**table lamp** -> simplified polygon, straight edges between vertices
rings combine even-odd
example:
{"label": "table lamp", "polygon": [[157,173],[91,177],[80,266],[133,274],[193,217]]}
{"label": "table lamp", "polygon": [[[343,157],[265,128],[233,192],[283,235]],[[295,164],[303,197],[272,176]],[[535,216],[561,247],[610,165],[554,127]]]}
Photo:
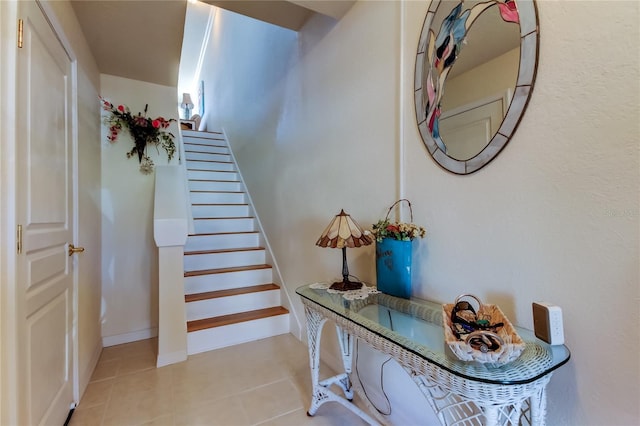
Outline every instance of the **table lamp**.
{"label": "table lamp", "polygon": [[183,93],[183,96],[182,101],[180,105],[183,109],[184,111],[184,119],[189,119],[191,115],[191,110],[194,106],[189,93]]}
{"label": "table lamp", "polygon": [[315,244],[321,247],[338,248],[342,249],[343,266],[342,271],[343,280],[333,283],[330,288],[336,290],[343,291],[361,289],[362,283],[355,281],[350,281],[346,255],[346,247],[352,248],[369,245],[373,243],[373,238],[364,232],[360,226],[342,209],[339,214],[335,216]]}

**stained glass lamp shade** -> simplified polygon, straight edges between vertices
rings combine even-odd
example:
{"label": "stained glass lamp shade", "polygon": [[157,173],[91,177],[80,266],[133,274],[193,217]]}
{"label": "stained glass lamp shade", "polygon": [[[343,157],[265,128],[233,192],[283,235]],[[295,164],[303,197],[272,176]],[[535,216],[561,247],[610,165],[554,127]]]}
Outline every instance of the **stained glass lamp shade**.
{"label": "stained glass lamp shade", "polygon": [[370,235],[366,234],[358,224],[343,210],[335,216],[315,244],[321,247],[338,248],[342,249],[343,264],[342,271],[343,280],[332,284],[331,289],[343,291],[358,289],[362,287],[362,283],[355,281],[350,281],[346,255],[346,247],[351,248],[365,246],[373,243],[373,239]]}

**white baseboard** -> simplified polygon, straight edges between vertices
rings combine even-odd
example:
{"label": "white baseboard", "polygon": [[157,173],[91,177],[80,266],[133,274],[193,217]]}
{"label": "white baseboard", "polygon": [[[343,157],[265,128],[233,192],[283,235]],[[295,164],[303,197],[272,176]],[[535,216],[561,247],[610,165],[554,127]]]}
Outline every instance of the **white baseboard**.
{"label": "white baseboard", "polygon": [[151,338],[158,336],[158,331],[157,327],[148,329],[140,330],[128,333],[110,336],[103,336],[102,340],[103,344],[103,347],[113,346]]}

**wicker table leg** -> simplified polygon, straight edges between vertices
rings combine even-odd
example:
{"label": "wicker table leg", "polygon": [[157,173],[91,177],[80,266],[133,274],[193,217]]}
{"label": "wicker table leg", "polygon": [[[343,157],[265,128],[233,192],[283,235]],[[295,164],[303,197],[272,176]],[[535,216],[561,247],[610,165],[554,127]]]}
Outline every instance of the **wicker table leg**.
{"label": "wicker table leg", "polygon": [[[545,426],[546,412],[546,382],[535,394],[531,396],[530,401],[531,423],[532,426]],[[551,374],[549,374],[548,378],[550,381]]]}
{"label": "wicker table leg", "polygon": [[354,343],[354,340],[352,336],[338,325],[336,325],[337,338],[339,342],[344,370],[345,371],[344,378],[338,384],[342,389],[346,398],[351,402],[353,399],[353,391],[351,387],[350,376],[352,369],[352,359]]}
{"label": "wicker table leg", "polygon": [[490,406],[481,407],[484,414],[484,419],[483,426],[498,426],[498,419],[499,407],[490,405]]}
{"label": "wicker table leg", "polygon": [[307,324],[310,364],[312,384],[312,400],[307,415],[311,416],[315,415],[319,407],[326,402],[333,401],[342,405],[371,425],[378,425],[380,424],[359,408],[344,398],[339,396],[329,389],[331,385],[335,384],[341,387],[347,398],[352,399],[353,393],[349,376],[351,369],[351,357],[353,350],[353,337],[338,327],[337,328],[345,370],[345,372],[323,380],[319,380],[320,360],[320,346],[322,329],[327,318],[322,315],[318,312],[305,305],[305,313],[307,320]]}

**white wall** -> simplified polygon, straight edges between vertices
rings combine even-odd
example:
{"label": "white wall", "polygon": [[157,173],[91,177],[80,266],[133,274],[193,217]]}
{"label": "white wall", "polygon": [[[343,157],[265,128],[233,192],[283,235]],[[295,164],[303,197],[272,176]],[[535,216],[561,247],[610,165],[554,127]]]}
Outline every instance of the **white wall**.
{"label": "white wall", "polygon": [[[640,379],[638,356],[640,341],[637,303],[639,299],[639,161],[639,57],[637,53],[639,6],[638,2],[571,2],[539,1],[540,53],[535,89],[523,119],[512,141],[492,163],[474,175],[462,177],[442,172],[427,156],[410,113],[405,118],[407,196],[416,202],[416,212],[431,231],[426,241],[427,255],[421,265],[425,282],[414,292],[419,296],[445,301],[466,290],[499,304],[515,323],[532,329],[531,301],[547,300],[563,307],[566,342],[572,352],[572,361],[556,373],[549,386],[549,424],[593,425],[636,424],[640,416],[638,407]],[[406,11],[406,40],[417,39],[425,6],[409,1]],[[403,80],[408,90],[413,82],[409,69]],[[408,66],[414,49],[407,43]]]}
{"label": "white wall", "polygon": [[[126,131],[122,131],[116,143],[109,143],[106,138],[108,129],[102,125],[102,264],[102,334],[104,346],[108,346],[146,338],[157,335],[158,313],[158,252],[153,239],[153,210],[154,174],[146,175],[140,173],[137,158],[126,159],[126,154],[133,146],[133,141]],[[132,113],[142,112],[147,104],[149,117],[178,118],[178,106],[176,100],[176,88],[133,80],[109,75],[100,74],[101,95],[116,105],[124,104],[130,107]],[[156,165],[167,164],[166,153],[161,148],[159,153],[152,147],[147,152]],[[178,126],[173,122],[169,130],[178,138]],[[177,164],[177,155],[170,164]]]}
{"label": "white wall", "polygon": [[[416,129],[413,101],[413,74],[416,45],[429,2],[357,2],[338,24],[326,18],[313,18],[299,34],[297,45],[277,30],[263,30],[261,43],[236,37],[231,18],[222,18],[216,29],[233,47],[215,46],[208,73],[203,75],[213,92],[206,97],[213,102],[209,122],[227,127],[243,173],[291,294],[300,285],[340,274],[340,253],[313,245],[331,217],[343,208],[366,227],[385,215],[388,206],[403,194],[412,200],[416,222],[428,228],[428,237],[421,242],[420,282],[415,285],[414,295],[444,302],[467,290],[500,306],[516,324],[531,328],[531,301],[544,300],[561,305],[564,312],[566,342],[573,354],[571,362],[556,372],[549,386],[548,424],[559,425],[626,425],[638,423],[639,377],[639,217],[639,59],[637,53],[639,6],[638,2],[538,2],[541,35],[538,73],[533,96],[515,137],[494,162],[471,176],[457,176],[442,170],[429,156]],[[376,274],[372,246],[348,251],[350,272],[372,282]],[[390,399],[404,402],[394,408],[394,413],[411,412],[411,425],[425,421],[409,407],[422,403],[408,385],[402,393],[390,395]],[[239,55],[215,55],[225,49],[236,49]]]}

